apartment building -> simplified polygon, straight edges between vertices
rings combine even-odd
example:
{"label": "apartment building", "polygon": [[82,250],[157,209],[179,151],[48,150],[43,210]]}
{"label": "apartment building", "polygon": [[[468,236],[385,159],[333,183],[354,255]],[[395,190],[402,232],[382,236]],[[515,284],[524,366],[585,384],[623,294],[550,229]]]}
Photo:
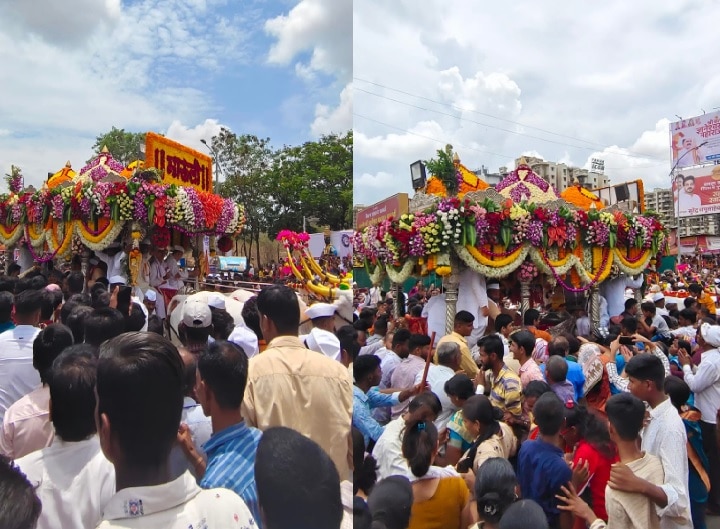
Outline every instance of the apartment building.
{"label": "apartment building", "polygon": [[537,157],[525,156],[515,160],[516,167],[523,158],[533,171],[552,185],[561,192],[571,186],[576,178],[586,189],[597,189],[609,185],[609,178],[602,172],[575,167],[560,163],[551,162]]}
{"label": "apartment building", "polygon": [[[645,204],[646,210],[652,210],[659,214],[664,224],[672,229],[677,226],[675,206],[671,189],[663,189],[657,188],[652,191],[645,193]],[[679,233],[681,237],[688,236],[705,235],[703,234],[715,235],[720,234],[720,214],[712,215],[698,216],[680,219]]]}

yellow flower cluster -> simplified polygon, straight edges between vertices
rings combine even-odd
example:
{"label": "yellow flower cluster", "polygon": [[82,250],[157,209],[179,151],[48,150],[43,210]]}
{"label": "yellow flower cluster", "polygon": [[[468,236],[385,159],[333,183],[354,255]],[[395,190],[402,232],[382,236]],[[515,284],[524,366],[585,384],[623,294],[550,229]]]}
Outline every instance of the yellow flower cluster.
{"label": "yellow flower cluster", "polygon": [[529,216],[529,212],[518,204],[513,204],[510,210],[510,219],[516,221],[524,218]]}
{"label": "yellow flower cluster", "polygon": [[616,226],[617,222],[613,214],[608,212],[601,212],[600,215],[600,221],[608,226]]}

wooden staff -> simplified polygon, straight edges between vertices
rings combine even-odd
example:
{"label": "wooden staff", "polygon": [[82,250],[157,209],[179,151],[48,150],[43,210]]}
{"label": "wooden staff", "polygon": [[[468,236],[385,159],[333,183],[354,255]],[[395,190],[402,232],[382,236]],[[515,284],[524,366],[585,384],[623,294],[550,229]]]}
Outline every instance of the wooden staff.
{"label": "wooden staff", "polygon": [[434,330],[431,336],[430,354],[427,356],[422,379],[419,387],[424,387],[426,383],[430,364],[433,356],[432,351],[434,344],[436,333]]}

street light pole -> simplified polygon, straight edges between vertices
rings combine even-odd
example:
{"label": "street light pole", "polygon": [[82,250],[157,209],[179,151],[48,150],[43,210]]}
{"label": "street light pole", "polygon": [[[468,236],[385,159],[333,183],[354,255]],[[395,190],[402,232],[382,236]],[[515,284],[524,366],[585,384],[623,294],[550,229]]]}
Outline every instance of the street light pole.
{"label": "street light pole", "polygon": [[219,186],[219,177],[222,170],[218,158],[217,153],[213,146],[209,145],[207,141],[203,137],[200,141],[209,151],[212,155],[214,164],[216,169],[215,174],[215,191],[217,194],[217,189]]}

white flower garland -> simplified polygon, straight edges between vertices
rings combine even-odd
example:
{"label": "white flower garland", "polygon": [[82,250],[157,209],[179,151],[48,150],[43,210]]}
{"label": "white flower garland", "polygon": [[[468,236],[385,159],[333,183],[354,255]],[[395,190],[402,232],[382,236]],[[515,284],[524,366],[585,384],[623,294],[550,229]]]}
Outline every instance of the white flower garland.
{"label": "white flower garland", "polygon": [[528,254],[530,247],[527,245],[523,246],[517,258],[510,264],[496,268],[483,265],[476,260],[464,246],[460,245],[454,247],[457,255],[466,265],[474,271],[487,277],[494,278],[502,278],[508,276],[522,264]]}
{"label": "white flower garland", "polygon": [[14,246],[20,239],[24,235],[24,230],[21,225],[17,225],[15,230],[9,238],[5,238],[0,234],[0,242],[7,247]]}
{"label": "white flower garland", "polygon": [[413,270],[418,261],[414,258],[408,258],[401,268],[397,273],[392,265],[386,265],[386,272],[391,282],[398,284],[402,284],[403,283],[412,276]]}
{"label": "white flower garland", "polygon": [[379,285],[382,281],[384,269],[383,265],[378,265],[373,269],[370,268],[373,266],[369,264],[368,268],[371,269],[369,274],[369,279],[373,285]]}
{"label": "white flower garland", "polygon": [[[629,267],[624,264],[621,259],[616,257],[613,262],[617,266],[619,270],[629,276],[633,276],[638,274],[645,270],[649,264],[652,258],[652,254],[648,251],[647,257],[642,260],[637,262],[634,267]],[[617,254],[620,250],[616,248],[612,250]]]}
{"label": "white flower garland", "polygon": [[[66,236],[72,237],[72,233],[66,235],[67,223],[61,222],[57,224],[56,236],[52,237],[48,232],[46,238],[48,246],[50,253],[56,253],[59,247],[54,245],[55,241],[59,242],[61,246]],[[72,249],[72,241],[67,247],[67,252],[70,252]],[[56,257],[63,257],[60,255],[56,255]]]}
{"label": "white flower garland", "polygon": [[125,225],[125,221],[115,221],[112,227],[99,243],[95,243],[86,239],[83,235],[80,229],[79,224],[75,227],[75,231],[82,243],[88,248],[93,251],[103,251],[114,241],[121,232]]}
{"label": "white flower garland", "polygon": [[42,250],[43,247],[46,241],[49,237],[47,238],[48,232],[43,229],[39,230],[40,234],[38,238],[33,240],[30,236],[29,232],[30,230],[26,228],[27,234],[26,240],[28,240],[34,249],[38,250]]}

